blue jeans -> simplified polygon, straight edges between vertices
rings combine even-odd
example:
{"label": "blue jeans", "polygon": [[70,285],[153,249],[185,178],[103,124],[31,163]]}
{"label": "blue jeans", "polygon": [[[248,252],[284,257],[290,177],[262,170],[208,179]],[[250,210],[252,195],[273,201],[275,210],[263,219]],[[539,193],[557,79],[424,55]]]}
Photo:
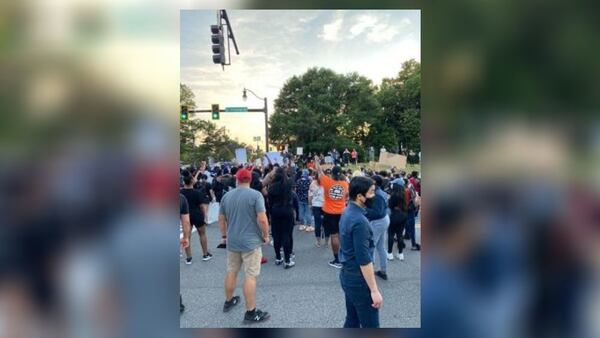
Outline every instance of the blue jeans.
{"label": "blue jeans", "polygon": [[322,222],[323,213],[322,215],[322,208],[320,207],[312,207],[312,211],[314,218],[315,232],[315,236],[318,238],[322,237],[321,236]]}
{"label": "blue jeans", "polygon": [[370,290],[361,272],[346,272],[342,271],[340,274],[340,282],[345,295],[346,311],[346,316],[344,328],[379,328],[379,310],[372,307],[372,299],[370,294]]}
{"label": "blue jeans", "polygon": [[415,247],[416,245],[416,239],[415,218],[415,211],[409,211],[408,214],[406,231],[410,238],[412,246]]}
{"label": "blue jeans", "polygon": [[299,216],[300,224],[307,225],[311,225],[313,224],[311,212],[310,208],[308,204],[308,203],[303,202],[299,202]]}
{"label": "blue jeans", "polygon": [[[371,229],[373,232],[373,240],[375,247],[375,251],[379,257],[379,267],[378,271],[386,272],[387,266],[387,252],[385,248],[385,235],[387,231],[390,224],[390,219],[388,215],[384,216],[386,217],[376,220],[370,222]],[[376,260],[373,258],[374,264]]]}

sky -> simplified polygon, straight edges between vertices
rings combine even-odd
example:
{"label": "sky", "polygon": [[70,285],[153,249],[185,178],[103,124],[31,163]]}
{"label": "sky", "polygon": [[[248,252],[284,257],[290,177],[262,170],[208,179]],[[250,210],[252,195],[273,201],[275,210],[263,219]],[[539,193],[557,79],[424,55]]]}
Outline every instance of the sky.
{"label": "sky", "polygon": [[[273,104],[286,80],[295,75],[301,75],[312,67],[325,67],[342,74],[356,72],[372,80],[374,84],[380,84],[383,78],[396,77],[404,61],[414,59],[420,62],[420,10],[394,10],[386,11],[364,10],[327,10],[323,11],[307,10],[300,11],[280,10],[227,10],[240,54],[236,55],[232,44],[231,66],[222,67],[212,62],[211,38],[210,25],[216,24],[216,10],[182,10],[180,18],[180,80],[192,89],[198,109],[210,109],[211,104],[218,103],[222,107],[235,107],[262,108],[264,103],[249,93],[246,103],[242,98],[242,91],[245,86],[261,97],[267,97],[269,114],[274,113]],[[220,120],[214,122],[219,126],[225,126],[233,139],[256,146],[253,136],[261,136],[261,149],[264,149],[264,113],[221,113]],[[196,118],[211,119],[210,114],[197,114]]]}

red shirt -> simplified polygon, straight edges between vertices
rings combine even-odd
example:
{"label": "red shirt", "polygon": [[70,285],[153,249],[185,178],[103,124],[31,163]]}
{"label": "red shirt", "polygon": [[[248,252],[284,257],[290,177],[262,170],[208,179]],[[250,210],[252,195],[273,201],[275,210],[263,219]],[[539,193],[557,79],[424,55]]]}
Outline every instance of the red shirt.
{"label": "red shirt", "polygon": [[413,177],[412,176],[409,180],[410,182],[413,186],[416,192],[420,195],[421,193],[421,189],[419,180]]}

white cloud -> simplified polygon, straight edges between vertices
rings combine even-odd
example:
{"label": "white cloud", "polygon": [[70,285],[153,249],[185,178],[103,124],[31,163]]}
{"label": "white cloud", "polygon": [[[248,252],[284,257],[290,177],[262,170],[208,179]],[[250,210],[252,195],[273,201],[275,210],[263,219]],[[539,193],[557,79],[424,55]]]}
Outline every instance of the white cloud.
{"label": "white cloud", "polygon": [[303,17],[299,19],[299,22],[304,23],[308,23],[312,21],[318,17],[318,14],[314,14],[312,15],[308,15],[310,16]]}
{"label": "white cloud", "polygon": [[[231,17],[240,20],[234,27],[241,55],[232,54],[232,63],[224,72],[220,66],[212,64],[209,34],[203,40],[181,48],[182,57],[181,82],[189,84],[196,96],[196,102],[199,109],[209,109],[211,103],[219,103],[222,107],[245,106],[252,108],[260,108],[264,102],[249,94],[247,102],[243,101],[241,93],[245,86],[259,94],[268,98],[269,114],[273,114],[273,104],[286,80],[292,76],[302,74],[311,66],[326,67],[340,73],[356,72],[369,78],[378,84],[382,78],[395,76],[400,69],[402,62],[411,58],[420,59],[419,19],[410,20],[401,16],[375,12],[296,12],[292,13],[267,11],[249,12],[231,12]],[[218,126],[226,126],[234,137],[253,145],[252,136],[264,136],[264,116],[260,113],[230,113],[221,115],[221,120],[215,121]],[[315,48],[327,41],[345,41],[334,48]],[[210,119],[210,114],[199,114],[198,118]],[[375,43],[380,43],[377,48],[365,48]],[[194,34],[189,30],[182,30],[182,34]],[[324,17],[329,18],[324,22],[320,21]],[[314,41],[317,34],[320,41]],[[264,37],[256,40],[256,36]]]}
{"label": "white cloud", "polygon": [[375,26],[367,36],[367,39],[372,42],[378,43],[383,42],[388,42],[392,40],[400,31],[410,26],[412,22],[407,18],[403,18],[399,23],[393,24],[387,23]]}
{"label": "white cloud", "polygon": [[326,41],[336,41],[340,40],[339,34],[342,26],[343,20],[343,18],[339,18],[337,19],[331,23],[324,25],[323,29],[323,33],[319,35],[320,38]]}
{"label": "white cloud", "polygon": [[362,15],[357,18],[356,23],[350,28],[349,32],[348,39],[353,39],[365,32],[367,41],[376,43],[389,42],[405,28],[410,26],[411,22],[408,18],[404,18],[398,22],[390,22],[389,17],[386,21],[382,17],[378,17],[371,15]]}
{"label": "white cloud", "polygon": [[377,20],[374,16],[368,15],[363,15],[358,18],[357,23],[353,26],[351,27],[350,32],[350,36],[349,38],[351,39],[363,33],[366,29],[371,28],[375,26],[377,22]]}
{"label": "white cloud", "polygon": [[378,25],[373,28],[367,35],[367,40],[373,42],[377,43],[384,42],[388,42],[392,40],[399,32],[398,28],[388,25]]}

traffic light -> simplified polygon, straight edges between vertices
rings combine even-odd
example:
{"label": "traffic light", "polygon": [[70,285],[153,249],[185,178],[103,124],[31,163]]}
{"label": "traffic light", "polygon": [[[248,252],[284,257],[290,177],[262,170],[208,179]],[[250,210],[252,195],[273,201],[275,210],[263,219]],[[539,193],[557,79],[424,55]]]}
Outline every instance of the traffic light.
{"label": "traffic light", "polygon": [[181,120],[188,120],[189,115],[188,112],[188,107],[186,105],[182,105],[181,108],[180,116]]}
{"label": "traffic light", "polygon": [[211,35],[213,58],[213,63],[225,65],[225,50],[223,32],[221,25],[211,25],[211,31],[212,35]]}
{"label": "traffic light", "polygon": [[212,119],[215,120],[219,120],[220,118],[219,104],[212,104]]}

